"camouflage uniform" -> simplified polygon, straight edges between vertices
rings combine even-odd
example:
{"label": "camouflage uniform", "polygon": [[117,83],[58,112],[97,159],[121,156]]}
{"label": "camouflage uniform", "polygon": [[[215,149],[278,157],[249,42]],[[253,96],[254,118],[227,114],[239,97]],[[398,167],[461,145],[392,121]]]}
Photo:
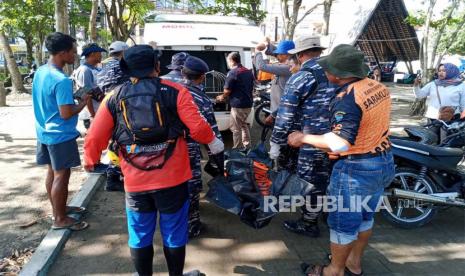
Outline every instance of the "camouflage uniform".
{"label": "camouflage uniform", "polygon": [[[190,204],[189,213],[189,233],[191,233],[195,228],[200,226],[199,199],[199,195],[202,189],[201,170],[201,153],[200,144],[189,137],[187,139],[191,168],[193,177],[188,182]],[[221,139],[221,134],[218,128],[214,113],[212,101],[206,94],[203,87],[195,84],[185,79],[182,84],[189,90],[201,114],[211,126],[216,136]],[[209,150],[208,153],[210,155]]]}
{"label": "camouflage uniform", "polygon": [[124,83],[124,82],[129,81],[129,76],[126,76],[122,71],[119,64],[119,60],[113,57],[109,57],[102,62],[102,70],[98,74],[98,85],[104,93],[107,93],[114,89],[117,86]]}
{"label": "camouflage uniform", "polygon": [[163,76],[161,76],[161,79],[163,79],[171,81],[177,83],[181,83],[183,82],[183,78],[182,74],[180,70],[172,70],[167,74]]}
{"label": "camouflage uniform", "polygon": [[[129,80],[129,76],[125,75],[120,68],[119,59],[114,57],[110,57],[102,61],[102,70],[98,72],[97,84],[104,93],[109,93],[117,87],[123,84]],[[124,191],[123,182],[123,175],[120,166],[113,163],[112,162],[106,172],[107,178],[105,190],[110,191]]]}
{"label": "camouflage uniform", "polygon": [[[283,148],[287,143],[288,134],[295,130],[299,130],[306,134],[312,134],[319,135],[330,132],[330,117],[329,108],[331,100],[334,98],[334,89],[329,83],[322,68],[316,63],[318,58],[314,58],[302,64],[300,71],[293,75],[286,84],[285,90],[279,107],[271,141],[279,145]],[[309,145],[305,145],[300,148],[297,163],[297,173],[299,177],[315,185],[315,189],[312,193],[312,207],[315,202],[316,196],[325,194],[328,183],[331,170],[330,161],[326,153],[314,148]],[[304,221],[309,221],[316,222],[319,213],[314,214],[309,212],[303,207],[303,217]]]}

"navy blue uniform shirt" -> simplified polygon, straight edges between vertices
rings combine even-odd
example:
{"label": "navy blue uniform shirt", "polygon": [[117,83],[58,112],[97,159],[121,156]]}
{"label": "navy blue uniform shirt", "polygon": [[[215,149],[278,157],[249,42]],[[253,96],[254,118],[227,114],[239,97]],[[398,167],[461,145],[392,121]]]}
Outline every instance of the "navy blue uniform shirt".
{"label": "navy blue uniform shirt", "polygon": [[252,97],[254,82],[254,77],[252,71],[246,68],[239,64],[238,66],[230,70],[227,75],[225,82],[224,89],[232,90],[229,98],[229,102],[232,108],[251,108],[253,105],[253,95]]}

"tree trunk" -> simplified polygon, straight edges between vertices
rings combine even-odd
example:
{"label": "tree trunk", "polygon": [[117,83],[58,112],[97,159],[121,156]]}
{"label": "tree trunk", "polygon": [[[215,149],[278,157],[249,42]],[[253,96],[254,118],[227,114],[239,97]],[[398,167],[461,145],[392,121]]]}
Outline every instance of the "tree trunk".
{"label": "tree trunk", "polygon": [[44,35],[40,35],[39,38],[39,43],[37,47],[38,50],[37,55],[37,59],[38,59],[40,63],[39,62],[38,66],[43,64],[45,63],[44,56],[43,46],[45,41],[45,37]]}
{"label": "tree trunk", "polygon": [[[290,19],[289,18],[289,10],[288,1],[286,0],[281,0],[281,5],[282,15],[283,25],[282,30],[281,39],[284,39],[286,36],[287,38],[287,25]],[[277,27],[276,25],[275,27]]]}
{"label": "tree trunk", "polygon": [[68,1],[66,0],[55,0],[55,28],[57,32],[60,32],[65,34],[69,34],[69,26],[68,5]]}
{"label": "tree trunk", "polygon": [[284,39],[288,39],[292,40],[294,36],[295,30],[298,24],[299,24],[310,14],[321,5],[323,5],[327,0],[323,2],[318,3],[314,5],[305,12],[300,19],[298,18],[300,9],[302,4],[302,0],[293,0],[292,14],[289,13],[289,0],[281,0],[281,6],[283,14],[283,22],[284,24],[283,29],[283,33]]}
{"label": "tree trunk", "polygon": [[92,0],[92,6],[89,24],[89,28],[90,38],[92,42],[96,42],[97,40],[97,32],[96,23],[98,8],[99,0]]}
{"label": "tree trunk", "polygon": [[440,43],[441,37],[443,36],[444,32],[445,29],[449,21],[452,17],[452,15],[459,3],[459,1],[458,0],[454,0],[445,18],[444,17],[444,22],[440,25],[439,29],[436,30],[436,34],[431,47],[432,51],[429,68],[436,68],[435,66],[436,62],[435,57],[436,57],[437,49]]}
{"label": "tree trunk", "polygon": [[42,50],[39,44],[35,45],[35,62],[37,66],[40,66],[42,63],[42,54],[41,52]]}
{"label": "tree trunk", "polygon": [[409,75],[410,74],[413,74],[414,73],[413,70],[412,62],[410,61],[406,61],[406,66],[408,70]]}
{"label": "tree trunk", "polygon": [[27,57],[28,69],[31,69],[32,65],[33,61],[34,63],[33,48],[33,38],[29,35],[27,36],[26,36],[24,40],[25,40],[26,46]]}
{"label": "tree trunk", "polygon": [[292,13],[289,12],[289,7],[288,0],[281,0],[283,13],[283,35],[282,39],[285,39],[292,40],[294,36],[296,25],[297,27],[297,22],[298,14],[300,7],[302,3],[302,0],[293,0],[293,2]]}
{"label": "tree trunk", "polygon": [[[420,65],[422,73],[422,83],[426,83],[430,81],[432,74],[430,70],[428,70],[428,52],[429,50],[428,45],[428,41],[430,29],[430,24],[432,17],[435,4],[437,0],[429,0],[429,5],[427,10],[427,14],[425,22],[425,28],[423,32],[423,35],[420,46],[420,54],[419,52]],[[414,116],[417,115],[423,115],[425,111],[425,99],[419,100],[417,98],[410,108],[410,115]]]}
{"label": "tree trunk", "polygon": [[[55,28],[57,32],[60,32],[65,34],[69,34],[69,26],[68,5],[68,1],[66,0],[55,0]],[[72,73],[72,69],[70,65],[66,65],[63,69],[69,76]]]}
{"label": "tree trunk", "polygon": [[323,4],[324,6],[324,15],[323,13],[324,24],[322,32],[323,35],[328,35],[329,33],[329,27],[330,19],[331,9],[333,2],[333,0],[325,0]]}
{"label": "tree trunk", "polygon": [[0,81],[0,107],[4,107],[7,106],[6,103],[6,91],[4,85],[4,83]]}
{"label": "tree trunk", "polygon": [[26,89],[24,88],[23,83],[19,69],[16,63],[15,56],[14,58],[13,52],[9,44],[8,39],[3,31],[0,31],[0,45],[3,50],[7,64],[8,70],[11,76],[13,89],[13,92],[20,93],[25,93]]}
{"label": "tree trunk", "polygon": [[428,69],[429,61],[429,46],[429,38],[430,28],[431,30],[430,24],[432,19],[434,7],[436,3],[437,0],[430,0],[426,18],[425,23],[425,29],[423,35],[421,49],[420,54],[421,52],[422,57],[420,57],[420,60],[422,72],[422,83],[426,83],[430,81],[432,76]]}

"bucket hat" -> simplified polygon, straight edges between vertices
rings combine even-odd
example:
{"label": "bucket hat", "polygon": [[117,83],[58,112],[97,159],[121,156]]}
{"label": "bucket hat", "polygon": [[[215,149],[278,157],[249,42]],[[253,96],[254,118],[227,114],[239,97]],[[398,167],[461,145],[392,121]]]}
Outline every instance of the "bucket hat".
{"label": "bucket hat", "polygon": [[174,54],[172,57],[171,64],[165,67],[171,70],[181,70],[184,63],[189,56],[189,54],[185,52],[181,52]]}
{"label": "bucket hat", "polygon": [[365,64],[364,59],[364,55],[361,51],[356,49],[354,46],[346,44],[340,44],[333,49],[331,53],[327,56],[320,58],[317,62],[324,70],[330,73],[335,76],[342,78],[347,78],[351,77],[364,78],[366,77],[369,71],[369,67]]}
{"label": "bucket hat", "polygon": [[322,46],[321,41],[321,37],[319,36],[302,36],[295,40],[295,48],[291,50],[288,51],[289,54],[296,54],[303,51],[314,48],[326,49],[326,47]]}

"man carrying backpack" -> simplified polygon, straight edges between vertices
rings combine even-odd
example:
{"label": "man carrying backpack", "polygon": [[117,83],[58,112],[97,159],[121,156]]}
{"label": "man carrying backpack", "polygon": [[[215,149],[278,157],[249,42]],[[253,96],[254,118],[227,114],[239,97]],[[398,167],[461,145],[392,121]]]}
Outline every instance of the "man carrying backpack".
{"label": "man carrying backpack", "polygon": [[[120,63],[122,71],[130,76],[132,82],[123,85],[105,98],[86,137],[84,149],[85,170],[92,171],[111,137],[117,144],[117,150],[121,160],[126,196],[126,208],[131,256],[138,275],[152,275],[153,251],[153,239],[158,214],[164,249],[164,253],[170,275],[183,275],[186,245],[188,238],[188,213],[189,207],[187,181],[192,178],[189,162],[188,149],[185,137],[187,130],[191,138],[202,144],[208,144],[211,151],[215,154],[224,151],[224,144],[217,138],[209,125],[201,116],[188,90],[180,85],[157,77],[160,69],[158,52],[148,45],[137,45],[126,50]],[[201,275],[197,269],[184,275]]]}
{"label": "man carrying backpack", "polygon": [[[205,73],[209,71],[208,65],[200,58],[189,56],[185,61],[182,72],[184,78],[183,85],[188,89],[200,111],[201,115],[205,118],[212,128],[217,138],[222,139],[221,134],[218,128],[214,113],[212,101],[207,95],[202,84],[205,79]],[[200,144],[188,136],[187,142],[188,140],[189,155],[191,163],[191,167],[193,178],[188,181],[190,206],[189,211],[189,238],[193,238],[199,236],[202,229],[202,224],[200,220],[199,198],[202,187],[202,181],[201,176],[202,172],[201,167],[201,153]]]}

